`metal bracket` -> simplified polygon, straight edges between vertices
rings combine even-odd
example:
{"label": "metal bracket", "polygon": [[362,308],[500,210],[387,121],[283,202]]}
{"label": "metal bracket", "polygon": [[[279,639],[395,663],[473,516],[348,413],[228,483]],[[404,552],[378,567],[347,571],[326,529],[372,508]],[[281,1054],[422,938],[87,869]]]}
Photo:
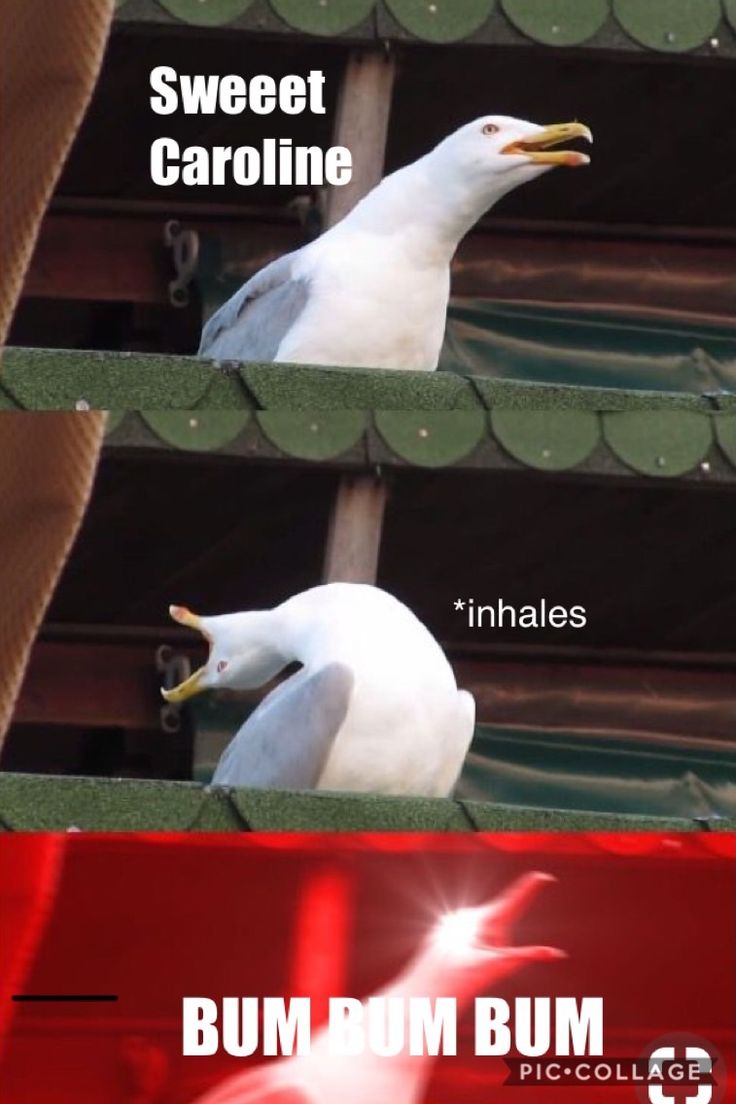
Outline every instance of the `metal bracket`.
{"label": "metal bracket", "polygon": [[164,244],[171,249],[176,278],[168,283],[169,298],[172,305],[179,308],[187,307],[190,300],[188,288],[197,270],[200,245],[199,235],[197,231],[184,228],[178,220],[168,220],[164,227]]}
{"label": "metal bracket", "polygon": [[[170,645],[162,645],[157,648],[155,655],[155,662],[156,670],[161,674],[165,690],[176,686],[189,677],[192,672],[190,660],[187,656],[175,652]],[[160,708],[160,724],[163,732],[171,734],[180,732],[182,727],[181,712],[181,706],[175,703],[163,702]]]}
{"label": "metal bracket", "polygon": [[316,187],[309,193],[300,194],[291,199],[286,206],[287,210],[295,213],[304,231],[306,239],[310,241],[320,236],[326,226],[328,193],[328,189],[324,187]]}

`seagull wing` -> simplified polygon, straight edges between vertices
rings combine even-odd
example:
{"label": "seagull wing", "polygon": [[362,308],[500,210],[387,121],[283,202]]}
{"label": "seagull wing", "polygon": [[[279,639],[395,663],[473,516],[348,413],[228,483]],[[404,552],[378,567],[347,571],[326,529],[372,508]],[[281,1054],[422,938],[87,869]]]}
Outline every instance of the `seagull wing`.
{"label": "seagull wing", "polygon": [[203,330],[199,351],[199,356],[226,359],[272,362],[283,339],[304,310],[309,297],[309,281],[294,275],[295,262],[302,253],[301,249],[274,260],[259,271],[249,280],[209,319]]}
{"label": "seagull wing", "polygon": [[437,793],[442,796],[451,796],[461,774],[463,765],[474,735],[476,710],[474,696],[467,691],[461,689],[457,694],[456,704],[451,731],[448,735],[449,742],[445,770],[440,778]]}
{"label": "seagull wing", "polygon": [[315,1104],[314,1098],[297,1085],[290,1085],[282,1080],[274,1085],[273,1070],[259,1067],[227,1078],[208,1092],[197,1098],[194,1104]]}
{"label": "seagull wing", "polygon": [[463,757],[467,751],[474,735],[476,715],[476,704],[473,695],[465,690],[458,690],[458,713],[461,720],[458,733],[458,738],[463,748]]}
{"label": "seagull wing", "polygon": [[352,671],[344,664],[330,663],[310,675],[299,672],[271,693],[258,707],[241,728],[223,754],[213,775],[213,783],[222,785],[303,789],[315,788],[348,710],[354,680]]}

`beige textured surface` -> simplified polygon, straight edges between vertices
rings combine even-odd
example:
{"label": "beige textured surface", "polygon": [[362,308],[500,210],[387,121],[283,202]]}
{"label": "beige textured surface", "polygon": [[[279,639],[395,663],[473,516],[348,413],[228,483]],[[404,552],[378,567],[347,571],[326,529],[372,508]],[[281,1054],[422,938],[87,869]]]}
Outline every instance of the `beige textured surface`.
{"label": "beige textured surface", "polygon": [[0,615],[0,732],[4,732],[12,711],[29,650],[86,507],[96,465],[102,430],[102,417],[95,414],[3,412],[0,418],[0,561],[4,583]]}
{"label": "beige textured surface", "polygon": [[[2,0],[0,7],[0,235],[0,348],[4,343],[44,211],[95,84],[113,12],[113,0],[64,0],[50,5],[46,0]],[[101,441],[103,416],[96,414],[5,414],[0,415],[0,563],[3,573],[3,596],[0,611],[0,744],[6,729],[31,645],[86,506]]]}

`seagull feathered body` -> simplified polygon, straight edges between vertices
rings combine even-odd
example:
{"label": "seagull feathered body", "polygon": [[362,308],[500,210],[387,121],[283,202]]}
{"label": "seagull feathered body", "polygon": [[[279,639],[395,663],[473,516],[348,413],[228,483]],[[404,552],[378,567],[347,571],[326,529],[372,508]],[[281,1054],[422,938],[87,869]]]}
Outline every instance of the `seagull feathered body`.
{"label": "seagull feathered body", "polygon": [[[488,989],[527,964],[565,958],[564,952],[549,946],[510,946],[511,929],[515,920],[542,887],[556,879],[536,871],[521,877],[499,896],[485,905],[450,913],[439,919],[405,969],[376,995],[384,997],[424,997],[455,996],[459,1012],[478,992]],[[347,1104],[415,1104],[423,1098],[432,1069],[433,1056],[400,1053],[390,1058],[367,1053],[348,1058],[329,1053],[326,1031],[318,1032],[307,1055],[282,1059],[228,1078],[196,1100],[196,1104]]]}
{"label": "seagull feathered body", "polygon": [[207,323],[203,332],[199,355],[223,359],[293,362],[305,364],[426,370],[436,369],[443,340],[450,287],[450,263],[461,238],[500,197],[558,164],[577,165],[587,163],[585,155],[571,151],[548,151],[551,146],[569,138],[591,136],[587,128],[576,123],[546,127],[502,116],[488,116],[460,128],[422,158],[385,178],[336,225],[302,248],[272,262],[252,277]]}
{"label": "seagull feathered body", "polygon": [[201,631],[212,644],[207,665],[165,696],[176,702],[207,688],[249,689],[263,684],[295,660],[304,665],[268,695],[240,729],[220,760],[213,779],[216,784],[306,788],[445,796],[451,792],[459,774],[474,731],[474,700],[466,691],[458,691],[452,669],[434,637],[404,604],[378,587],[336,582],[305,591],[272,610],[203,618],[172,606],[174,618]]}

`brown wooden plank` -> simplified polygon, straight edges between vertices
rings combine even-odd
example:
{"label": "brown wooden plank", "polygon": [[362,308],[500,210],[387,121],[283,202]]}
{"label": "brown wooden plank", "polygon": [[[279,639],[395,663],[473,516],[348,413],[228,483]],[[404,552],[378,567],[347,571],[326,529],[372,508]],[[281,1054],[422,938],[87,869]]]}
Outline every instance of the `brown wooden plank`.
{"label": "brown wooden plank", "polygon": [[368,476],[345,475],[340,480],[330,521],[326,546],[323,576],[326,581],[361,582],[375,582],[380,550],[383,519],[387,495],[386,485],[382,480]]}
{"label": "brown wooden plank", "polygon": [[34,647],[15,712],[15,723],[62,724],[88,727],[158,728],[161,703],[158,688],[160,678],[155,667],[155,649],[153,644],[74,642],[51,642],[39,641]]}
{"label": "brown wooden plank", "polygon": [[389,121],[396,68],[395,59],[381,48],[365,50],[356,49],[350,54],[341,85],[332,140],[334,145],[346,146],[352,152],[353,172],[351,181],[346,185],[331,188],[328,201],[328,225],[332,225],[339,220],[369,191],[379,182],[383,174]]}
{"label": "brown wooden plank", "polygon": [[736,292],[733,279],[736,250],[735,243],[706,244],[695,241],[631,240],[622,235],[613,241],[569,229],[552,231],[530,225],[524,230],[504,229],[499,225],[470,234],[461,245],[452,266],[452,286],[454,296],[545,304],[563,304],[575,309],[608,310],[646,319],[701,320],[731,326],[736,307]]}
{"label": "brown wooden plank", "polygon": [[138,303],[167,303],[168,299],[169,263],[163,241],[163,223],[146,218],[120,218],[67,214],[48,216],[44,222],[23,289],[23,296],[106,301],[126,301]]}
{"label": "brown wooden plank", "polygon": [[[458,659],[450,655],[459,685],[476,695],[479,723],[586,733],[624,734],[654,741],[662,735],[719,743],[736,741],[733,719],[733,670],[645,665],[552,662],[543,660]],[[106,630],[94,641],[94,627],[88,627],[86,640],[47,640],[36,643],[16,709],[15,723],[152,730],[159,727],[161,677],[155,667],[155,645],[166,637],[163,631],[156,639],[148,632],[114,641]],[[343,552],[345,565],[354,564],[354,576],[365,575],[373,566],[368,557],[377,557],[377,546],[358,545]],[[177,641],[174,648],[197,664],[204,660],[204,648]],[[270,687],[234,697],[246,701],[257,701]],[[366,517],[362,505],[357,517]],[[350,530],[359,536],[360,525]]]}
{"label": "brown wooden plank", "polygon": [[453,664],[459,685],[475,694],[479,722],[489,724],[570,731],[639,734],[648,736],[669,735],[736,742],[733,709],[734,671],[640,665],[633,666],[551,662],[522,662],[461,660]]}
{"label": "brown wooden plank", "polygon": [[[670,240],[633,237],[603,238],[596,227],[518,223],[494,218],[464,239],[453,262],[453,295],[545,304],[556,303],[616,311],[644,318],[684,319],[730,325],[736,308],[733,274],[736,242],[707,242],[691,237]],[[45,218],[23,291],[28,297],[168,304],[168,281],[174,276],[170,258],[163,244],[163,225],[170,213],[153,205],[111,203],[110,209],[90,201],[91,206],[53,211]],[[243,215],[227,207],[221,216],[204,203],[180,214],[187,228],[196,230],[203,238],[217,239],[227,270],[244,280],[271,260],[303,244],[303,233],[296,220],[267,221],[262,211],[250,211]],[[329,217],[339,217],[354,184],[335,190]],[[368,160],[359,155],[365,187],[376,183],[376,171],[368,173]]]}
{"label": "brown wooden plank", "polygon": [[[36,724],[147,730],[159,728],[162,703],[159,690],[163,679],[154,662],[159,644],[167,643],[175,655],[187,657],[194,669],[206,660],[206,647],[176,629],[156,630],[135,627],[110,629],[106,626],[85,626],[80,640],[75,639],[72,625],[70,637],[36,641],[14,714],[14,724]],[[253,705],[278,684],[276,679],[257,691],[222,692],[219,697]]]}

